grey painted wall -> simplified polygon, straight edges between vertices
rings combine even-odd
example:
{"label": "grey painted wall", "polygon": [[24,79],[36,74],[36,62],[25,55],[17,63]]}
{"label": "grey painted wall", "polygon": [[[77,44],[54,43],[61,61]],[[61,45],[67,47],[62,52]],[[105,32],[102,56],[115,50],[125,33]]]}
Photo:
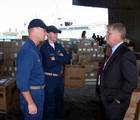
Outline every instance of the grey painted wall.
{"label": "grey painted wall", "polygon": [[135,14],[134,28],[134,39],[137,45],[136,46],[136,50],[140,52],[140,9],[136,9]]}
{"label": "grey painted wall", "polygon": [[111,8],[113,9],[109,9],[109,19],[110,23],[117,22],[121,22],[125,24],[127,29],[127,38],[135,42],[136,47],[136,51],[139,51],[140,53],[140,9],[115,9]]}

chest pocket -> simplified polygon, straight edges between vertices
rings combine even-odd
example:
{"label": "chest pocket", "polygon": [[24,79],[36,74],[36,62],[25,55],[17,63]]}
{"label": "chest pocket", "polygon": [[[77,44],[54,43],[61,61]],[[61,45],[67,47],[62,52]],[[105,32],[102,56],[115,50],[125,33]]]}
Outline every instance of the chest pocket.
{"label": "chest pocket", "polygon": [[55,54],[53,53],[49,53],[48,56],[47,60],[50,61],[54,61],[55,59]]}
{"label": "chest pocket", "polygon": [[57,55],[62,56],[64,56],[63,52],[60,50],[58,50],[57,53]]}
{"label": "chest pocket", "polygon": [[42,65],[41,60],[39,56],[39,55],[36,54],[34,60],[34,65],[35,63],[34,68],[35,69],[37,70],[38,68],[39,70],[42,69]]}

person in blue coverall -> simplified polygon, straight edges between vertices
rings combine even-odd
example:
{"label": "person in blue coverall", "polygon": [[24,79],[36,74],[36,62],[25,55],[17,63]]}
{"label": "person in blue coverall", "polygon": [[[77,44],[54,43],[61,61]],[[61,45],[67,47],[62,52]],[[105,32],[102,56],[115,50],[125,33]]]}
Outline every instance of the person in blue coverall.
{"label": "person in blue coverall", "polygon": [[42,56],[42,60],[44,71],[47,89],[45,91],[45,100],[43,120],[51,120],[60,119],[64,119],[64,89],[63,70],[63,65],[69,62],[69,56],[63,47],[59,44],[57,42],[58,33],[61,33],[60,29],[59,31],[55,26],[48,26],[47,35],[48,38],[45,42],[41,47],[40,49]]}
{"label": "person in blue coverall", "polygon": [[29,23],[28,27],[29,37],[26,41],[22,48],[20,50],[18,54],[17,60],[17,64],[16,83],[18,88],[20,92],[20,105],[24,116],[24,120],[42,120],[43,113],[44,97],[45,81],[43,69],[42,67],[41,56],[39,49],[37,47],[39,43],[45,39],[47,26],[45,24],[42,20],[38,19],[34,19]]}

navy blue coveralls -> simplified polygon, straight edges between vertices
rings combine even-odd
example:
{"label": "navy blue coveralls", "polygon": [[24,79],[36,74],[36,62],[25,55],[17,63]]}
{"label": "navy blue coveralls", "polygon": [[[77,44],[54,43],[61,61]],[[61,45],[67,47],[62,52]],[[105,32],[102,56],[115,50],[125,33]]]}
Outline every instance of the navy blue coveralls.
{"label": "navy blue coveralls", "polygon": [[36,46],[32,40],[28,39],[25,43],[21,49],[18,54],[17,61],[17,65],[16,82],[17,86],[20,92],[20,93],[24,92],[25,91],[30,91],[32,97],[37,107],[37,114],[33,115],[30,115],[28,110],[28,106],[26,101],[22,95],[23,94],[20,94],[20,102],[21,108],[23,112],[24,116],[24,120],[42,120],[43,113],[44,97],[44,89],[39,89],[33,90],[29,87],[34,86],[43,86],[45,81],[44,74],[42,66],[42,62],[40,55],[41,55],[39,50]]}
{"label": "navy blue coveralls", "polygon": [[[44,73],[48,73],[51,75],[45,75],[46,85],[47,89],[45,91],[45,97],[44,114],[44,120],[46,119],[49,120],[53,120],[56,118],[64,118],[64,82],[62,74],[63,72],[63,65],[69,62],[69,56],[65,50],[61,45],[56,42],[54,43],[55,47],[55,49],[49,44],[47,40],[46,40],[44,44],[42,45],[40,50],[42,55],[42,59],[44,71]],[[50,74],[55,74],[59,76],[54,76]]]}

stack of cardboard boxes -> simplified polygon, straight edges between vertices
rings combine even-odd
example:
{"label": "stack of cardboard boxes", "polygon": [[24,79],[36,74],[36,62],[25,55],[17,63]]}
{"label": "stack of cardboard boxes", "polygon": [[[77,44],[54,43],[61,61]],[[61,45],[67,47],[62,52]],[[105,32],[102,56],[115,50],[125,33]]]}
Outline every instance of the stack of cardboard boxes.
{"label": "stack of cardboard boxes", "polygon": [[[72,75],[71,71],[69,74],[66,70],[69,69],[74,70],[74,69],[78,71],[74,73],[79,73],[75,75],[79,76],[80,71],[82,74],[81,73],[80,75],[83,76],[81,75],[84,74],[85,78],[84,81],[85,81],[85,79],[96,79],[97,75],[97,72],[99,68],[99,62],[103,59],[104,55],[104,48],[106,47],[100,46],[99,46],[97,42],[92,40],[79,40],[75,41],[73,40],[68,42],[70,47],[68,47],[72,49],[70,50],[69,50],[71,54],[71,67],[69,66],[65,66],[65,80],[65,81],[69,80],[67,79],[68,77],[66,76],[72,76]],[[79,65],[79,69],[75,69],[75,65],[76,66]],[[85,72],[82,72],[81,72],[83,70],[81,68],[82,66]],[[63,46],[67,49],[65,46],[68,46],[66,45]],[[74,84],[74,80],[72,80],[73,82]],[[85,83],[85,82],[81,82],[81,83]],[[81,80],[83,80],[82,78]],[[71,84],[70,86],[72,86]],[[82,85],[81,86],[82,88]]]}
{"label": "stack of cardboard boxes", "polygon": [[19,50],[23,44],[24,42],[19,40],[15,41],[1,41],[0,44],[0,75],[1,76],[0,83],[0,113],[6,113],[10,110],[11,110],[16,107],[17,108],[19,99],[18,95],[18,91],[16,87],[15,79],[14,79],[16,71],[16,60],[17,54]]}
{"label": "stack of cardboard boxes", "polygon": [[99,62],[102,58],[103,60],[104,54],[103,49],[101,46],[100,48],[97,42],[96,42],[85,40],[87,41],[82,41],[80,45],[78,46],[78,50],[79,60],[78,64],[86,66],[85,67],[85,72],[86,70],[85,77],[88,79],[95,79],[96,77],[99,65]]}
{"label": "stack of cardboard boxes", "polygon": [[0,75],[3,76],[13,76],[14,78],[16,70],[15,63],[15,62],[17,55],[17,54],[19,50],[23,44],[23,41],[19,41],[21,40],[17,41],[4,41],[0,42],[0,45],[1,49],[0,47],[1,56],[0,65],[1,63],[0,70]]}
{"label": "stack of cardboard boxes", "polygon": [[[69,78],[71,78],[70,75],[73,76],[73,73],[66,72],[69,71],[75,71],[74,73],[81,73],[76,75],[78,76],[77,79],[80,76],[82,76],[80,79],[83,81],[85,81],[85,79],[95,79],[97,74],[98,66],[99,62],[104,56],[104,47],[98,45],[98,43],[92,40],[87,40],[72,39],[65,41],[60,40],[58,41],[66,50],[68,52],[71,54],[71,65],[69,66],[65,66],[65,81]],[[0,75],[3,76],[15,76],[16,68],[15,66],[17,54],[24,42],[20,40],[14,40],[16,41],[5,42],[7,41],[0,42],[0,64],[1,62],[0,71]],[[81,82],[82,85],[80,86],[84,85],[85,82]],[[76,78],[75,76],[74,78]],[[73,79],[72,81],[74,81]],[[84,75],[84,78],[83,76]],[[74,85],[74,82],[73,83]]]}

